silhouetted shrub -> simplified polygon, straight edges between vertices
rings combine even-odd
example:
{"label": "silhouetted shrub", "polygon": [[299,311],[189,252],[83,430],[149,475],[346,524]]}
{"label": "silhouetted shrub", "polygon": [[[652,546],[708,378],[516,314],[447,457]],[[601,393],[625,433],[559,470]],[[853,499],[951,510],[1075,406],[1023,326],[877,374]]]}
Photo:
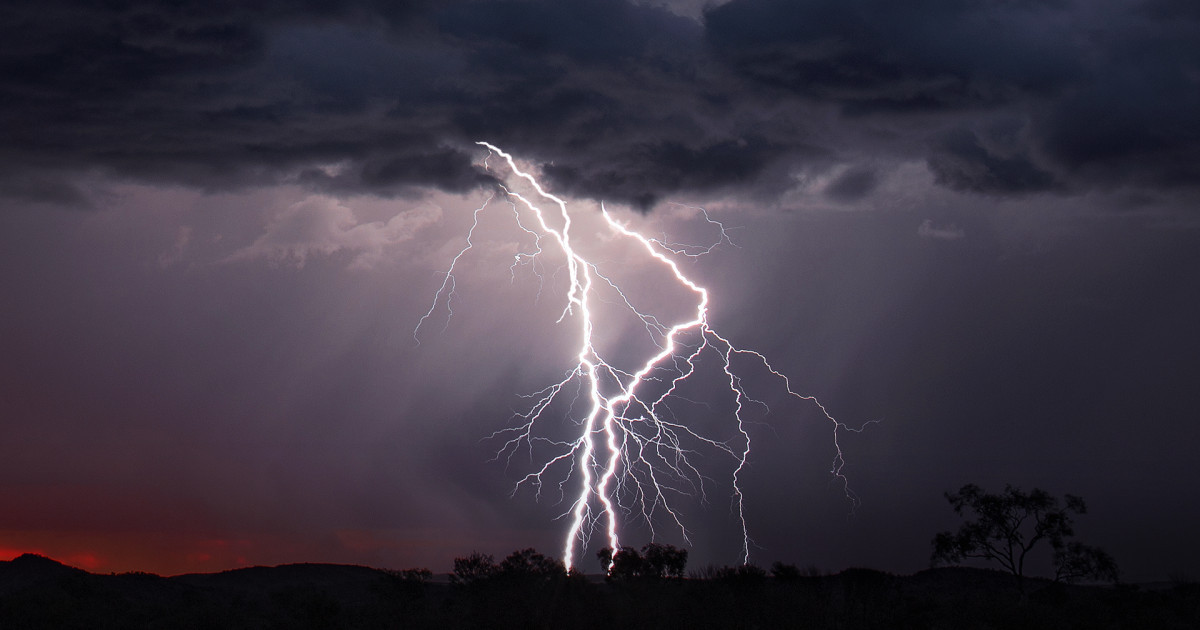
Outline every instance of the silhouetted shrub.
{"label": "silhouetted shrub", "polygon": [[791,581],[798,580],[801,576],[800,570],[795,565],[785,564],[779,561],[772,563],[771,572],[771,576],[776,579],[782,581]]}
{"label": "silhouetted shrub", "polygon": [[767,571],[756,565],[747,563],[742,565],[720,567],[712,571],[710,579],[729,582],[746,583],[758,583],[764,581],[767,575]]}
{"label": "silhouetted shrub", "polygon": [[510,579],[539,579],[544,580],[562,578],[567,574],[564,564],[559,560],[545,556],[532,548],[527,548],[515,551],[504,559],[499,565],[498,576]]}
{"label": "silhouetted shrub", "polygon": [[450,577],[452,584],[463,586],[478,583],[495,576],[498,572],[499,568],[490,554],[483,554],[476,551],[465,557],[454,558],[454,570]]}
{"label": "silhouetted shrub", "polygon": [[431,582],[433,577],[432,570],[425,568],[411,568],[400,570],[386,570],[385,572],[401,582],[420,584],[427,584]]}

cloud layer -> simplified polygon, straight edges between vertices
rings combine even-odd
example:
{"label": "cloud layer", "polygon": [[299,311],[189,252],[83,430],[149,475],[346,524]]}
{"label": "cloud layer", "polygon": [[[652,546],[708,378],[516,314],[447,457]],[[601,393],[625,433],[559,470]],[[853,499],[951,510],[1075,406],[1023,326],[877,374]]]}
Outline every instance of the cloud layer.
{"label": "cloud layer", "polygon": [[[698,21],[653,6],[604,1],[392,2],[289,3],[266,0],[255,2],[8,3],[0,31],[0,112],[10,130],[0,142],[0,191],[10,196],[61,203],[79,202],[86,194],[71,183],[79,172],[218,190],[291,181],[319,191],[398,195],[422,185],[458,193],[491,183],[471,142],[485,138],[543,164],[552,183],[562,192],[649,208],[666,196],[736,191],[774,199],[811,175],[863,159],[925,161],[941,186],[982,194],[1071,193],[1125,187],[1196,191],[1200,171],[1200,18],[1191,2],[1164,0],[1077,3],[1061,0],[890,3],[774,0],[737,0],[706,10]],[[870,189],[875,176],[858,169],[827,190],[832,199],[850,200]]]}

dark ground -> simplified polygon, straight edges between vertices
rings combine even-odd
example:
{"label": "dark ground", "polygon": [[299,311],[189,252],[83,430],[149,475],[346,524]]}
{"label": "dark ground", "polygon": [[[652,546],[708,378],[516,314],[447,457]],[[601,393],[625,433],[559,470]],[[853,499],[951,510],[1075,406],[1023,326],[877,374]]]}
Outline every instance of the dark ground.
{"label": "dark ground", "polygon": [[901,577],[866,569],[850,569],[834,575],[799,575],[785,580],[762,575],[679,579],[638,579],[609,583],[589,578],[495,579],[466,586],[411,580],[398,573],[358,566],[310,564],[247,568],[213,574],[164,577],[148,574],[95,575],[40,556],[26,555],[0,565],[0,629],[139,628],[491,628],[927,628],[1200,628],[1200,584],[1182,581],[1159,588],[1135,587],[1066,586],[1036,579],[1027,583],[1027,596],[1021,597],[1007,574],[980,569],[941,568]]}

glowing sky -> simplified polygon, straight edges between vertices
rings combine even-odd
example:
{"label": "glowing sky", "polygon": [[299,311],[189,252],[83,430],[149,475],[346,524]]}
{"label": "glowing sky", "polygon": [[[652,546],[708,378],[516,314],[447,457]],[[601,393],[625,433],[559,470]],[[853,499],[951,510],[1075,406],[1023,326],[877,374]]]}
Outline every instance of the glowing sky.
{"label": "glowing sky", "polygon": [[[732,241],[688,268],[712,293],[711,322],[739,345],[760,350],[843,422],[883,421],[845,440],[846,474],[863,502],[853,517],[829,471],[828,425],[760,388],[774,411],[754,426],[762,440],[745,474],[754,561],[911,572],[927,566],[931,536],[956,522],[941,493],[971,482],[998,489],[1005,483],[1083,495],[1092,510],[1077,523],[1081,539],[1108,548],[1132,579],[1158,579],[1197,567],[1196,383],[1200,381],[1200,9],[1186,0],[855,3],[806,0],[736,0],[706,9],[698,2],[228,2],[52,2],[7,2],[0,10],[0,280],[0,560],[32,550],[93,570],[208,571],[250,564],[322,561],[447,570],[455,554],[560,548],[562,507],[510,490],[519,472],[490,461],[496,445],[482,441],[571,365],[573,327],[553,325],[562,309],[529,269],[508,269],[528,238],[498,214],[482,217],[485,237],[462,263],[453,318],[411,337],[494,180],[475,141],[488,140],[519,157],[585,216],[604,204],[638,231],[678,242],[709,243],[713,234],[687,205],[702,206],[732,229]],[[690,511],[693,565],[740,561],[738,528],[721,496]],[[633,291],[656,291],[632,256],[627,269]]]}

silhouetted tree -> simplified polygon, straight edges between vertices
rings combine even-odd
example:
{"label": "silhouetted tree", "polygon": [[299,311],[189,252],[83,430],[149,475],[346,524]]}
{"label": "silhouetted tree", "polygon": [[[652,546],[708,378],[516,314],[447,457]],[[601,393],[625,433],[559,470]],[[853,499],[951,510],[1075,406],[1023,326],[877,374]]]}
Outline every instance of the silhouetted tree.
{"label": "silhouetted tree", "polygon": [[644,565],[643,572],[647,575],[658,577],[668,577],[683,578],[689,552],[685,549],[680,549],[669,544],[649,543],[642,548],[641,553]]}
{"label": "silhouetted tree", "polygon": [[638,577],[661,578],[673,577],[682,578],[687,565],[688,551],[669,544],[650,543],[642,547],[640,553],[632,547],[622,546],[614,556],[611,546],[600,549],[597,555],[602,567],[607,573],[610,579],[626,579]]}
{"label": "silhouetted tree", "polygon": [[958,493],[945,495],[958,515],[974,518],[962,524],[957,533],[941,532],[933,539],[932,564],[956,563],[965,558],[980,558],[996,562],[1014,576],[1019,590],[1023,593],[1025,564],[1029,552],[1044,539],[1055,552],[1054,558],[1060,575],[1075,579],[1090,577],[1100,579],[1116,575],[1115,563],[1101,550],[1066,541],[1074,534],[1071,514],[1086,514],[1086,505],[1080,497],[1065,495],[1065,507],[1061,506],[1057,498],[1038,488],[1026,493],[1010,485],[1000,494],[988,494],[977,485],[969,484],[962,487]]}
{"label": "silhouetted tree", "polygon": [[798,580],[801,576],[801,572],[795,565],[785,564],[780,561],[775,561],[772,565],[770,572],[773,578],[782,581],[789,581]]}
{"label": "silhouetted tree", "polygon": [[460,557],[453,559],[454,569],[450,577],[452,585],[468,585],[480,582],[495,576],[499,572],[499,568],[490,554],[483,554],[476,551],[465,557]]}
{"label": "silhouetted tree", "polygon": [[644,569],[644,560],[635,548],[623,546],[614,554],[611,547],[606,547],[600,550],[597,555],[603,568],[607,573],[609,579],[628,579],[642,576]]}
{"label": "silhouetted tree", "polygon": [[508,578],[531,579],[551,579],[566,576],[566,566],[560,561],[546,556],[531,548],[515,551],[501,561],[498,571],[499,575]]}

